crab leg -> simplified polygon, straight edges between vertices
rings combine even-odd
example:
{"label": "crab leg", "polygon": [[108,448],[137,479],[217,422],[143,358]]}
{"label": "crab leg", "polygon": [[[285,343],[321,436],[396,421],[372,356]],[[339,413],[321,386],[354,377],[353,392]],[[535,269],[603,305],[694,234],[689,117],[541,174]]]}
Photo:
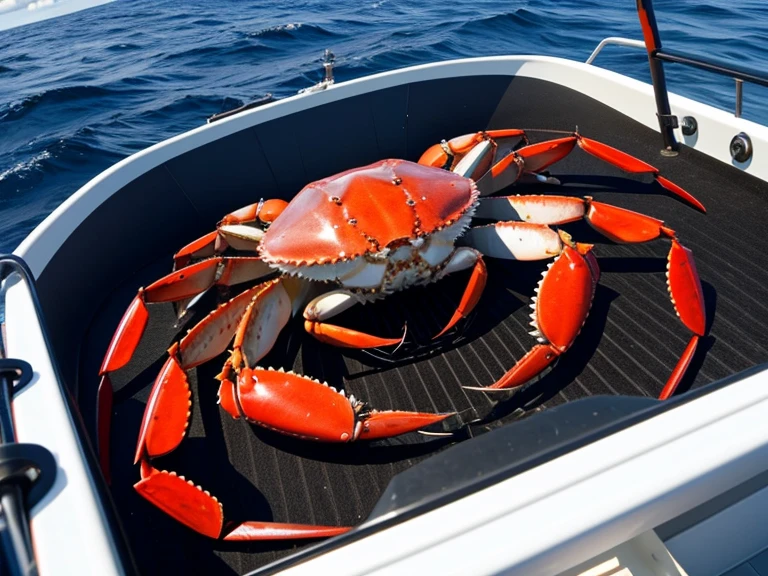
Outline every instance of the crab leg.
{"label": "crab leg", "polygon": [[141,479],[134,488],[145,498],[177,520],[207,537],[229,540],[263,540],[329,537],[349,531],[349,527],[339,527],[261,522],[244,522],[232,528],[225,528],[222,506],[215,497],[173,472],[158,471],[149,464],[149,459],[168,453],[176,448],[184,438],[190,417],[191,395],[185,370],[207,361],[223,352],[231,339],[232,327],[237,324],[251,328],[258,317],[261,321],[257,337],[243,343],[242,329],[238,331],[235,347],[238,357],[245,357],[247,353],[257,359],[269,352],[282,328],[290,316],[290,298],[285,288],[276,280],[252,288],[219,307],[190,331],[180,343],[173,346],[169,352],[169,358],[154,385],[145,412],[138,441],[135,462],[141,464]]}
{"label": "crab leg", "polygon": [[[336,346],[352,348],[368,348],[400,344],[405,335],[400,338],[383,338],[344,327],[326,323],[326,320],[361,302],[351,291],[341,289],[332,291],[317,297],[308,304],[304,312],[306,331],[322,342]],[[479,251],[464,247],[455,250],[450,255],[445,266],[437,276],[438,280],[450,274],[473,266],[473,272],[469,279],[461,300],[452,317],[446,325],[434,338],[440,337],[453,327],[457,322],[468,315],[475,307],[481,296],[487,280],[486,268]]]}
{"label": "crab leg", "polygon": [[[676,313],[693,335],[664,388],[661,398],[667,398],[673,393],[683,376],[694,354],[698,340],[706,331],[706,320],[703,293],[691,251],[679,244],[675,231],[663,225],[663,221],[645,215],[592,200],[589,196],[583,199],[557,196],[517,196],[513,197],[484,199],[475,214],[483,218],[515,218],[525,222],[503,222],[471,229],[465,237],[466,241],[487,255],[501,258],[528,259],[528,248],[547,236],[547,224],[561,224],[585,218],[592,227],[615,242],[634,243],[649,241],[664,236],[671,240],[667,269],[668,289]],[[546,354],[538,346],[524,359],[529,366],[537,354]],[[532,238],[523,235],[521,231],[531,232],[538,229],[538,233]],[[542,251],[537,248],[533,254],[543,258]],[[515,385],[507,377],[507,387]]]}
{"label": "crab leg", "polygon": [[[482,132],[458,137],[430,147],[419,160],[420,164],[447,169],[477,181],[483,197],[495,193],[515,182],[525,173],[537,174],[567,156],[577,145],[587,153],[627,172],[651,174],[662,187],[688,202],[703,212],[705,208],[696,198],[676,184],[661,176],[657,168],[631,155],[592,139],[586,138],[577,133],[561,138],[530,144],[524,130],[511,129]],[[500,145],[501,140],[515,137],[518,144],[521,140],[526,145],[521,148]],[[557,182],[555,178],[545,180]]]}
{"label": "crab leg", "polygon": [[622,170],[632,173],[650,173],[662,187],[688,202],[703,212],[707,212],[705,207],[692,195],[667,179],[659,175],[659,170],[653,166],[637,158],[598,141],[587,138],[577,134],[568,137],[541,142],[524,147],[515,153],[523,159],[525,169],[534,172],[538,172],[560,160],[570,153],[576,144],[586,152]]}
{"label": "crab leg", "polygon": [[274,328],[270,333],[272,337],[271,343],[262,347],[268,350],[274,342],[277,333],[287,322],[290,312],[290,302],[283,287],[272,281],[246,291],[220,306],[190,330],[181,341],[170,348],[169,357],[153,385],[141,425],[135,460],[136,464],[145,456],[151,458],[167,454],[176,448],[184,437],[188,423],[191,394],[185,371],[210,360],[223,353],[232,339],[235,328],[260,295],[270,289],[277,300],[277,306],[284,310],[283,317],[273,324]]}
{"label": "crab leg", "polygon": [[260,277],[271,272],[270,268],[258,258],[219,258],[205,260],[176,271],[157,281],[146,288],[140,290],[126,311],[113,337],[103,360],[99,374],[101,378],[97,392],[97,432],[99,459],[104,476],[109,482],[109,444],[113,395],[113,390],[110,375],[128,364],[139,344],[144,333],[149,317],[147,303],[179,301],[202,292],[214,285],[233,285]]}
{"label": "crab leg", "polygon": [[505,157],[513,150],[513,146],[522,142],[527,144],[528,140],[524,130],[518,129],[509,129],[505,130],[492,130],[459,136],[432,146],[424,152],[419,160],[419,164],[447,169],[463,176],[477,180],[491,169],[496,158]]}
{"label": "crab leg", "polygon": [[397,411],[372,411],[362,402],[319,381],[281,369],[253,367],[272,347],[277,332],[270,325],[287,322],[291,302],[280,302],[281,297],[277,291],[280,284],[276,284],[264,290],[255,297],[239,323],[232,353],[221,374],[220,405],[235,418],[244,417],[261,426],[292,436],[326,442],[347,442],[359,439],[378,439],[407,433],[438,422],[452,415]]}
{"label": "crab leg", "polygon": [[263,200],[239,209],[225,216],[219,223],[216,230],[207,234],[183,247],[174,256],[174,269],[183,268],[193,261],[222,254],[228,246],[238,250],[255,251],[263,235],[264,229],[280,214],[287,204],[284,200],[273,199],[265,201]]}
{"label": "crab leg", "polygon": [[200,294],[214,285],[230,286],[247,281],[257,279],[271,273],[272,269],[257,257],[230,258],[218,257],[202,261],[171,273],[145,288],[141,288],[124,315],[111,341],[100,370],[102,376],[120,369],[128,363],[139,344],[148,320],[149,312],[146,303],[175,302]]}
{"label": "crab leg", "polygon": [[439,278],[447,275],[473,266],[473,270],[459,304],[456,310],[447,324],[434,338],[438,338],[447,332],[460,320],[468,316],[475,307],[481,297],[487,281],[487,269],[480,253],[475,250],[466,248],[458,248],[454,252]]}
{"label": "crab leg", "polygon": [[540,373],[571,346],[587,318],[592,302],[599,275],[597,262],[591,251],[592,246],[584,244],[565,245],[561,253],[542,275],[531,304],[533,311],[531,315],[532,334],[540,344],[535,346],[495,383],[489,389],[505,389],[520,386]]}
{"label": "crab leg", "polygon": [[300,539],[329,537],[348,532],[352,527],[340,527],[264,522],[243,522],[233,527],[224,525],[223,505],[214,497],[192,482],[171,472],[157,470],[145,461],[141,462],[141,480],[133,486],[143,497],[175,519],[201,534],[216,539],[240,541]]}
{"label": "crab leg", "polygon": [[257,257],[239,258],[227,258],[219,257],[202,261],[176,271],[155,282],[146,288],[140,289],[126,311],[110,343],[101,366],[99,374],[101,378],[97,393],[97,434],[100,463],[106,478],[109,479],[109,439],[111,423],[112,393],[111,374],[127,365],[140,343],[149,319],[147,303],[180,301],[203,292],[214,285],[232,285],[251,280],[271,273],[272,269]]}
{"label": "crab leg", "polygon": [[402,342],[402,338],[384,338],[347,328],[323,322],[360,302],[360,300],[353,293],[347,290],[333,290],[314,299],[305,307],[304,314],[306,331],[322,342],[335,346],[353,348],[369,348],[396,345]]}

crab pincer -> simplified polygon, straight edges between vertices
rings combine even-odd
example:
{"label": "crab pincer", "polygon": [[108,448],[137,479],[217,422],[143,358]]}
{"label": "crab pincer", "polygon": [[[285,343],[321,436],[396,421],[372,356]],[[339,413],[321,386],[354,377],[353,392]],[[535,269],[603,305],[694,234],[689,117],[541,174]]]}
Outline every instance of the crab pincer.
{"label": "crab pincer", "polygon": [[[244,416],[251,422],[279,432],[304,439],[326,442],[349,442],[361,439],[371,440],[390,437],[415,431],[443,420],[454,413],[435,414],[403,411],[380,411],[369,409],[365,403],[327,384],[289,371],[259,368],[244,368],[239,373],[236,386],[229,380],[222,380],[222,390],[227,386],[234,386],[238,411],[230,414],[234,417]],[[222,406],[233,404],[222,400]]]}
{"label": "crab pincer", "polygon": [[[520,386],[535,377],[551,364],[572,345],[588,316],[599,277],[599,269],[592,251],[592,244],[571,244],[565,243],[561,252],[542,275],[531,304],[531,334],[539,342],[494,384],[480,390],[501,390]],[[565,234],[561,233],[565,240],[570,240]]]}
{"label": "crab pincer", "polygon": [[173,518],[199,533],[212,538],[240,541],[273,540],[319,538],[335,536],[349,531],[352,527],[344,527],[251,521],[239,523],[225,523],[222,504],[211,494],[184,477],[173,472],[161,471],[154,468],[146,461],[142,461],[141,470],[141,480],[134,486],[138,493]]}
{"label": "crab pincer", "polygon": [[533,174],[542,182],[560,183],[556,178],[542,176],[540,172],[568,156],[577,146],[590,155],[629,173],[650,174],[660,186],[693,206],[702,212],[706,212],[704,205],[684,189],[660,175],[659,169],[627,153],[593,139],[582,136],[578,131],[571,133],[561,132],[564,137],[531,143],[525,131],[520,129],[491,130],[460,136],[430,147],[419,159],[420,164],[447,169],[477,181],[483,196],[497,192],[519,180],[525,174]]}
{"label": "crab pincer", "polygon": [[263,522],[245,522],[233,527],[225,523],[221,505],[218,500],[192,482],[171,472],[157,470],[150,463],[152,459],[167,454],[177,448],[185,436],[190,417],[191,397],[186,371],[223,353],[230,342],[235,326],[233,349],[219,377],[221,384],[219,394],[221,408],[236,418],[243,417],[260,426],[300,438],[328,442],[348,442],[360,439],[379,439],[414,431],[438,422],[452,415],[397,411],[380,411],[369,409],[366,404],[324,383],[289,371],[250,367],[271,350],[280,332],[290,319],[292,304],[288,280],[274,280],[256,286],[217,308],[169,349],[169,357],[153,385],[142,422],[134,461],[141,464],[141,479],[134,487],[142,496],[177,520],[206,536],[231,540],[256,540],[328,537],[343,533],[351,528]]}
{"label": "crab pincer", "polygon": [[605,203],[594,201],[591,197],[577,198],[557,196],[512,196],[484,199],[477,212],[483,218],[509,218],[517,221],[504,221],[472,229],[466,236],[470,244],[479,248],[486,254],[502,258],[525,260],[541,259],[558,253],[555,260],[544,273],[532,301],[532,334],[540,343],[532,349],[510,370],[486,390],[514,388],[534,378],[570,347],[586,319],[599,275],[598,265],[588,245],[572,243],[568,234],[551,230],[550,225],[569,223],[583,218],[598,232],[618,243],[638,243],[666,237],[671,241],[667,269],[667,283],[672,303],[683,324],[693,333],[689,342],[660,395],[660,399],[666,399],[673,393],[684,375],[696,349],[698,340],[706,331],[706,318],[702,288],[691,251],[680,244],[675,231],[656,218]]}

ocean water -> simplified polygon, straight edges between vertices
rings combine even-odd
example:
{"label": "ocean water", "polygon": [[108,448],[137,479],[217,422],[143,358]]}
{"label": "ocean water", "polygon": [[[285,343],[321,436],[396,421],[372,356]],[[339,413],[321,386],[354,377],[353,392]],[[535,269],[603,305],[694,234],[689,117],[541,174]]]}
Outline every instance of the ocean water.
{"label": "ocean water", "polygon": [[[602,38],[609,36],[642,38],[633,0],[460,0],[450,4],[418,0],[296,0],[292,2],[216,0],[183,2],[168,0],[120,0],[88,10],[0,33],[0,252],[12,251],[40,221],[83,184],[119,160],[150,145],[203,124],[208,116],[237,106],[269,92],[284,98],[322,78],[321,56],[326,47],[335,51],[337,81],[422,63],[466,57],[511,54],[544,54],[584,61]],[[763,0],[656,0],[656,10],[665,46],[765,69],[768,58],[768,7]],[[728,110],[733,110],[733,80],[679,65],[666,66],[670,89]],[[595,64],[647,81],[649,77],[645,53],[627,48],[607,47]],[[745,85],[744,116],[768,124],[768,89]]]}

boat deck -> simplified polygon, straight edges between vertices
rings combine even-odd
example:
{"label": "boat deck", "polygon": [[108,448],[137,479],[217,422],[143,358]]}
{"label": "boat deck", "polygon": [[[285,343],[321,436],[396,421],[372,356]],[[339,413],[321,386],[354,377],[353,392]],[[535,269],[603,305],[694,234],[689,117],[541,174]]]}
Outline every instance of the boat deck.
{"label": "boat deck", "polygon": [[[553,370],[510,399],[498,404],[484,393],[461,388],[490,385],[535,343],[528,333],[528,304],[544,264],[488,260],[489,284],[476,312],[452,337],[433,343],[430,339],[450,315],[467,279],[466,273],[425,288],[412,289],[381,302],[348,311],[337,322],[383,335],[397,335],[407,321],[409,344],[393,356],[329,348],[306,336],[299,321],[291,322],[263,364],[290,368],[340,387],[380,409],[402,409],[432,412],[473,410],[486,419],[458,438],[464,439],[549,408],[584,397],[606,395],[657,397],[690,336],[676,317],[667,292],[665,275],[668,240],[639,245],[615,245],[580,222],[563,227],[579,241],[594,242],[602,274],[589,318],[578,339]],[[645,178],[632,178],[578,150],[550,171],[562,181],[562,186],[518,185],[510,193],[586,195],[663,219],[693,252],[704,289],[709,326],[678,393],[710,383],[768,360],[768,273],[764,215],[768,206],[768,185],[686,147],[676,159],[660,157],[658,134],[590,99],[573,97],[567,111],[552,111],[541,98],[520,98],[521,85],[506,92],[485,128],[528,126],[569,128],[577,124],[583,134],[619,148],[659,167],[662,174],[694,194],[709,209],[705,216]],[[454,440],[413,435],[375,443],[329,446],[299,441],[232,419],[217,407],[217,383],[213,379],[224,361],[220,359],[191,372],[193,407],[189,435],[176,452],[155,462],[157,467],[179,472],[221,499],[227,521],[262,520],[354,526],[366,518],[393,476],[451,444]],[[248,544],[215,542],[196,535],[143,500],[132,488],[139,471],[132,463],[137,433],[151,383],[164,360],[163,352],[173,336],[170,307],[155,306],[146,341],[136,361],[117,379],[123,387],[116,395],[112,439],[112,494],[140,572],[245,573],[299,550],[304,544],[272,542]],[[92,425],[95,374],[117,320],[136,289],[170,270],[170,254],[161,254],[109,296],[91,323],[80,360],[79,402],[88,423]],[[549,135],[532,132],[537,141]]]}

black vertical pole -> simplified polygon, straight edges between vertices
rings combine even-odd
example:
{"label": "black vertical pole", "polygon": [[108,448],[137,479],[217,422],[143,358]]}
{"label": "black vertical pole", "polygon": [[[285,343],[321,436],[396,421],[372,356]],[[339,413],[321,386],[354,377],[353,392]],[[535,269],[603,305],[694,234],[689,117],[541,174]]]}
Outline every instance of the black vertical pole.
{"label": "black vertical pole", "polygon": [[664,71],[662,63],[655,55],[662,48],[652,3],[652,0],[637,0],[637,10],[648,54],[651,75],[657,108],[657,115],[664,144],[664,148],[661,151],[662,155],[675,156],[679,147],[673,131],[678,125],[676,117],[671,114]]}
{"label": "black vertical pole", "polygon": [[[13,481],[3,477],[4,482],[0,483],[0,573],[12,576],[37,576],[38,572],[32,548],[28,518],[24,503],[24,494],[17,478]],[[0,373],[0,444],[14,444],[16,440],[11,405],[13,390],[13,380],[6,374]]]}

